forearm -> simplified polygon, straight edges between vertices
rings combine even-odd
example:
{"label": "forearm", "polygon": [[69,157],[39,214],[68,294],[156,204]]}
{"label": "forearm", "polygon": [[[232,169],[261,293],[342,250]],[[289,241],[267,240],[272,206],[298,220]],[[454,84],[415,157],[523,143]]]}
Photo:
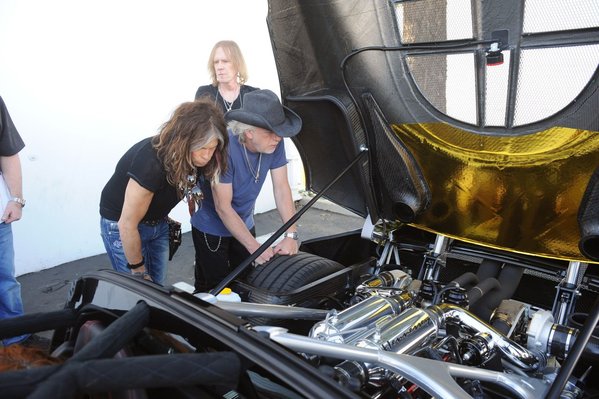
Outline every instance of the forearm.
{"label": "forearm", "polygon": [[[20,160],[18,154],[6,157],[0,155],[0,169],[2,172],[2,177],[6,183],[10,197],[15,197],[22,198],[22,176]],[[0,214],[0,220],[5,223],[11,223],[21,219],[23,205],[14,201],[8,201],[5,207],[3,214]]]}
{"label": "forearm", "polygon": [[234,238],[238,241],[252,254],[259,246],[259,244],[253,236],[241,218],[232,207],[225,207],[223,208],[217,208],[217,212],[224,225]]}
{"label": "forearm", "polygon": [[125,220],[119,220],[118,224],[121,241],[127,262],[130,264],[139,264],[143,259],[141,240],[137,223],[133,223]]}
{"label": "forearm", "polygon": [[[134,180],[130,178],[125,191],[125,198],[120,218],[118,224],[121,241],[127,262],[131,265],[136,265],[143,261],[143,256],[141,239],[138,228],[140,222],[147,211],[152,200],[154,194],[141,186]],[[145,266],[141,266],[132,270],[136,272],[141,272],[145,270]]]}
{"label": "forearm", "polygon": [[[287,185],[283,186],[285,187],[275,188],[274,193],[275,202],[276,206],[281,218],[282,222],[285,223],[291,219],[295,214],[295,206],[292,195],[290,187]],[[298,231],[294,223],[288,229],[289,232]]]}
{"label": "forearm", "polygon": [[23,193],[22,190],[22,175],[20,159],[17,153],[11,156],[5,157],[0,157],[0,169],[7,186],[12,197],[17,197],[22,198]]}

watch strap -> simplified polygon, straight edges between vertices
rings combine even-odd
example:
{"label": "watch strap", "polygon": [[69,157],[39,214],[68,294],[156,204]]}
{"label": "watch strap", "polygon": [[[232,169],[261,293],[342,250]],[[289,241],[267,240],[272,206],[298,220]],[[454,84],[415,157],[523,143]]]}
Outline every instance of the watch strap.
{"label": "watch strap", "polygon": [[23,198],[17,197],[11,197],[10,200],[11,201],[15,202],[21,205],[21,207],[24,207],[26,203],[26,202]]}
{"label": "watch strap", "polygon": [[291,238],[295,240],[299,240],[299,236],[297,232],[298,231],[293,231],[295,232],[286,232],[284,235],[285,238]]}
{"label": "watch strap", "polygon": [[140,267],[144,265],[145,263],[145,257],[142,256],[142,260],[138,263],[134,264],[127,263],[127,268],[130,269],[135,269]]}

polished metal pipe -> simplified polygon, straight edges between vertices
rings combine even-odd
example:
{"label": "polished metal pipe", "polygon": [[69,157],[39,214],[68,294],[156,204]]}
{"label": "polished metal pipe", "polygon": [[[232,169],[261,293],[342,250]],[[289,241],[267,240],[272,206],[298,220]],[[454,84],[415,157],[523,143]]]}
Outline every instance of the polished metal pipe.
{"label": "polished metal pipe", "polygon": [[456,322],[467,331],[473,334],[485,333],[490,335],[492,344],[500,351],[501,351],[506,359],[520,368],[527,371],[537,370],[545,366],[543,357],[539,354],[535,354],[517,343],[512,341],[478,318],[466,310],[457,306],[449,304],[440,304],[426,309],[437,315],[440,323],[444,324],[448,321]]}
{"label": "polished metal pipe", "polygon": [[328,310],[297,307],[284,305],[262,304],[243,302],[230,302],[220,301],[214,304],[220,308],[230,312],[237,316],[244,317],[261,317],[281,319],[310,320],[321,320],[325,318],[329,312]]}
{"label": "polished metal pipe", "polygon": [[320,339],[340,343],[352,341],[374,329],[375,324],[380,324],[382,317],[384,321],[389,316],[397,315],[410,306],[411,306],[411,295],[404,293],[399,295],[390,297],[385,297],[374,295],[338,313],[332,313],[324,320],[314,325],[310,331],[309,336]]}
{"label": "polished metal pipe", "polygon": [[270,339],[296,352],[313,354],[326,357],[352,361],[365,362],[380,366],[409,380],[434,397],[462,399],[472,399],[453,379],[459,377],[473,379],[497,384],[522,399],[535,399],[544,396],[549,386],[547,381],[514,374],[509,374],[438,361],[422,358],[344,344],[339,344],[288,333],[286,329],[274,327],[255,327],[256,330],[266,332],[270,335]]}
{"label": "polished metal pipe", "polygon": [[361,347],[384,350],[396,353],[411,353],[429,344],[436,336],[439,329],[436,319],[431,317],[427,311],[419,308],[409,308],[397,316],[389,320],[376,331],[374,331],[368,336],[358,341],[355,346]]}

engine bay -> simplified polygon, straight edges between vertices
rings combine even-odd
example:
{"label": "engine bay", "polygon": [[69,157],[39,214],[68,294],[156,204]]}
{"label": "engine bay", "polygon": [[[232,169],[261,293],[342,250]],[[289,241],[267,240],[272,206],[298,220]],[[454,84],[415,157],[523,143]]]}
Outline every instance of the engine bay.
{"label": "engine bay", "polygon": [[[595,364],[599,358],[597,329],[591,334],[586,345],[576,345],[589,314],[585,311],[596,297],[598,278],[592,266],[577,262],[561,262],[503,253],[402,227],[373,234],[375,245],[373,257],[307,284],[310,294],[302,293],[302,289],[290,290],[269,296],[259,292],[265,288],[240,284],[236,287],[249,302],[267,300],[272,303],[323,308],[331,307],[322,321],[306,325],[269,319],[269,312],[254,314],[253,323],[266,323],[253,329],[269,332],[272,339],[293,350],[341,384],[367,397],[388,398],[472,397],[477,398],[550,397],[553,383],[564,384],[555,397],[580,398],[593,397],[597,388],[594,384]],[[348,248],[360,252],[361,238],[339,237],[324,242],[306,243],[302,249],[325,250],[330,257],[333,252],[348,257]],[[398,240],[407,236],[431,239],[428,244]],[[344,287],[330,283],[344,273],[348,276]],[[570,375],[564,379],[564,370],[567,366]],[[317,290],[319,284],[327,290]]]}

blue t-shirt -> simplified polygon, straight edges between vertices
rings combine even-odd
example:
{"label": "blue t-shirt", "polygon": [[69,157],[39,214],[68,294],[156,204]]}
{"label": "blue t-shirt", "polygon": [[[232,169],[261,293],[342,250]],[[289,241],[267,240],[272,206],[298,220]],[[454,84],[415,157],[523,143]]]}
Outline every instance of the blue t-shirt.
{"label": "blue t-shirt", "polygon": [[[249,229],[254,228],[254,220],[253,216],[256,199],[264,183],[269,170],[278,168],[287,164],[286,155],[284,145],[284,140],[281,140],[272,154],[263,154],[255,153],[247,151],[247,160],[243,147],[236,136],[229,131],[229,142],[228,165],[227,171],[220,178],[220,183],[232,184],[232,207],[241,218]],[[209,182],[204,181],[201,186],[204,196],[201,209],[197,210],[191,219],[192,226],[201,231],[212,235],[223,236],[232,236],[220,219],[215,209],[213,197]],[[259,177],[257,182],[253,173],[257,170],[258,164],[260,164]]]}

